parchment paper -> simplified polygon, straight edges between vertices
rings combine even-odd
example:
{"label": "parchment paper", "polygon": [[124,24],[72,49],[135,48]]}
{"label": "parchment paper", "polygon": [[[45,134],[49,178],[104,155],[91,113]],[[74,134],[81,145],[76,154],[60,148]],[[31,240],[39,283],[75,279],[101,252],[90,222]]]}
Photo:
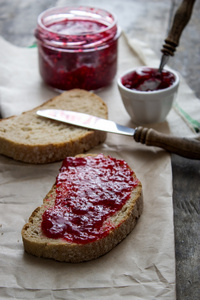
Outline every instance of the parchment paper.
{"label": "parchment paper", "polygon": [[[7,299],[139,299],[175,299],[175,271],[174,238],[172,197],[172,176],[170,155],[158,148],[144,146],[133,141],[132,138],[113,134],[108,134],[106,142],[89,152],[110,154],[115,157],[125,159],[134,170],[143,184],[144,206],[143,213],[136,227],[130,235],[112,251],[98,259],[90,262],[75,264],[62,263],[47,259],[42,259],[29,255],[24,252],[20,231],[34,209],[42,204],[42,200],[54,182],[62,162],[43,165],[32,165],[18,162],[0,155],[0,231],[0,299]],[[37,49],[18,48],[0,39],[0,66],[2,71],[0,77],[0,89],[1,113],[3,117],[19,113],[36,106],[57,94],[43,84],[38,73],[37,60]],[[112,85],[97,92],[108,105],[109,113],[109,118],[124,125],[133,126],[120,98],[115,79]],[[135,41],[137,51],[129,47],[123,34],[119,46],[119,64],[118,75],[128,68],[144,64],[138,53],[143,53],[144,46],[141,46],[139,41]],[[182,126],[182,133],[187,134],[193,133],[185,122],[174,112],[169,114],[168,121],[152,127],[163,132],[177,132],[176,125]],[[149,56],[146,48],[145,56],[148,63],[153,61],[152,51]],[[189,95],[193,100],[194,94],[189,89]],[[180,94],[183,87],[179,87]],[[184,87],[188,90],[187,86],[183,83]],[[196,106],[195,111],[200,109]]]}

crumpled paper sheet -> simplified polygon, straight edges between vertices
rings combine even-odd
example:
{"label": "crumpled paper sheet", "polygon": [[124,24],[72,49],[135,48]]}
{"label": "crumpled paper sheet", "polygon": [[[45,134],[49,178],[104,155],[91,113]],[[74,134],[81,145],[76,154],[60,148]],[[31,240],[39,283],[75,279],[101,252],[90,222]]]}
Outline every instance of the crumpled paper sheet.
{"label": "crumpled paper sheet", "polygon": [[[6,157],[0,156],[0,206],[1,210],[0,225],[1,232],[0,237],[0,299],[115,299],[175,299],[175,267],[172,192],[172,176],[170,155],[161,149],[138,144],[130,137],[108,134],[106,142],[90,151],[94,153],[104,153],[126,160],[133,169],[143,184],[144,208],[143,213],[132,233],[121,243],[107,254],[93,261],[77,264],[62,263],[47,259],[43,259],[32,256],[24,252],[20,231],[34,209],[42,204],[42,200],[53,184],[62,162],[43,165],[32,165],[15,161]],[[0,88],[1,113],[3,117],[19,113],[36,106],[54,96],[55,92],[44,85],[39,77],[37,63],[37,50],[14,47],[0,38],[0,65],[1,69]],[[109,118],[122,124],[133,126],[120,98],[115,79],[112,85],[97,92],[108,105],[109,113]],[[126,69],[143,64],[138,55],[127,45],[125,37],[121,36],[119,46],[119,68],[118,75]],[[172,115],[167,121],[153,127],[163,132],[169,132],[173,126],[174,119]],[[179,124],[184,121],[179,116]],[[185,131],[188,135],[188,126]]]}

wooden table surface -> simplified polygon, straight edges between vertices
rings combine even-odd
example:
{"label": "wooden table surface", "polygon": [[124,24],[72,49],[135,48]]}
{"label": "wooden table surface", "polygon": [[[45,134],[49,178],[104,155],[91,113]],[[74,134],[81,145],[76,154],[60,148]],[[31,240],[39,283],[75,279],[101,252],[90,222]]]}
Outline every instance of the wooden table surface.
{"label": "wooden table surface", "polygon": [[[50,7],[57,6],[72,5],[86,5],[102,7],[115,13],[119,23],[123,30],[136,38],[144,41],[160,56],[160,50],[167,33],[171,19],[176,9],[180,4],[182,0],[168,0],[164,1],[156,0],[103,0],[99,1],[91,0],[65,0],[44,0],[40,1],[30,0],[0,0],[0,34],[8,41],[19,46],[30,46],[34,41],[33,32],[36,26],[37,18],[40,12]],[[200,209],[200,162],[182,158],[172,154],[173,186],[173,194],[175,237],[177,292],[177,300],[195,300],[200,299]],[[183,32],[180,43],[174,58],[170,60],[169,64],[183,76],[188,84],[194,91],[199,99],[200,97],[200,20],[200,0],[196,0],[191,20]]]}

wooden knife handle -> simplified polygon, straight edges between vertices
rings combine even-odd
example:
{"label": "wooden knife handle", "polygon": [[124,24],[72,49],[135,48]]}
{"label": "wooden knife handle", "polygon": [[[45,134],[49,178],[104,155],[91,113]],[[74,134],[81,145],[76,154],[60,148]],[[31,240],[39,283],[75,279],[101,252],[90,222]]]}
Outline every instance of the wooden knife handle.
{"label": "wooden knife handle", "polygon": [[160,133],[152,129],[144,128],[139,126],[136,130],[134,137],[135,141],[140,143],[145,144],[148,146],[154,146],[162,148],[169,152],[174,153],[181,156],[192,159],[200,159],[200,143],[197,139],[189,138],[181,138],[165,134]]}
{"label": "wooden knife handle", "polygon": [[192,11],[195,0],[183,0],[181,4],[177,10],[175,14],[172,26],[167,38],[166,37],[165,43],[162,50],[160,51],[164,53],[164,54],[173,56],[177,46],[179,45],[179,40],[182,32],[185,27],[189,21],[192,14]]}

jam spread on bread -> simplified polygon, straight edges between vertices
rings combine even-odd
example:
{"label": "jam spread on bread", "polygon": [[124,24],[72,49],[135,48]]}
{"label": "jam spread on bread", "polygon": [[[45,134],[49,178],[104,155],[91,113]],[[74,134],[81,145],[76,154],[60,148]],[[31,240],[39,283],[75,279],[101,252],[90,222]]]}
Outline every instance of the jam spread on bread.
{"label": "jam spread on bread", "polygon": [[122,77],[122,84],[126,87],[130,89],[141,91],[152,91],[165,89],[171,86],[175,81],[175,77],[171,72],[164,70],[163,70],[161,74],[157,69],[146,67],[141,67],[130,73]]}
{"label": "jam spread on bread", "polygon": [[68,157],[64,160],[56,181],[56,199],[54,207],[46,210],[43,215],[42,220],[42,231],[47,237],[56,239],[62,238],[69,242],[83,244],[92,242],[108,235],[109,231],[115,227],[111,222],[105,222],[108,218],[120,210],[130,197],[132,189],[138,185],[138,180],[133,176],[133,172],[125,161],[100,154],[96,156],[78,157]]}

